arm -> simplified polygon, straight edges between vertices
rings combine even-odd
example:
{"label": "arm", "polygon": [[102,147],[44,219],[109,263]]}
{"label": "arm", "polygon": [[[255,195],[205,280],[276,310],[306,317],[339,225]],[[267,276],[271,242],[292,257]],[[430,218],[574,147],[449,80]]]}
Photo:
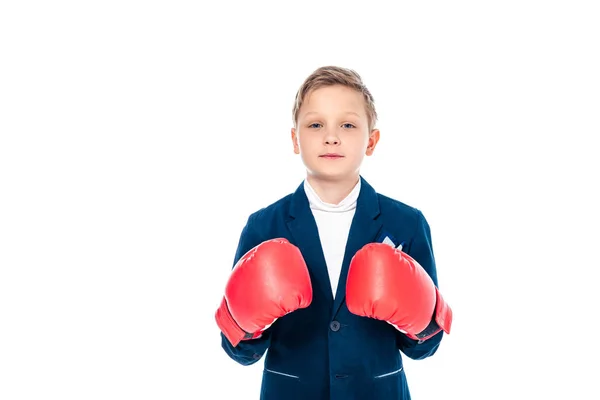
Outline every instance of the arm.
{"label": "arm", "polygon": [[242,341],[234,348],[221,331],[220,333],[222,346],[228,356],[235,361],[242,365],[247,366],[256,363],[264,355],[270,344],[270,332],[268,331],[263,333],[261,337],[256,339]]}
{"label": "arm", "polygon": [[[431,323],[427,328],[423,339],[420,340],[412,338],[398,330],[397,335],[397,344],[399,349],[407,356],[412,359],[417,360],[423,359],[434,355],[440,345],[444,331],[439,325],[443,325],[449,332],[451,320],[451,311],[440,296],[438,291],[438,300],[434,314]],[[418,215],[418,220],[415,232],[406,253],[419,263],[431,278],[436,287],[438,287],[437,273],[431,238],[431,234],[429,224],[423,215],[419,210]],[[441,316],[446,316],[448,321],[440,321]]]}
{"label": "arm", "polygon": [[[263,356],[270,344],[270,330],[265,330],[260,337],[250,340],[241,341],[238,345],[234,347],[225,336],[221,331],[221,346],[230,358],[242,365],[250,365],[256,363]],[[249,219],[241,233],[233,264],[235,266],[242,256],[254,247],[261,243],[261,240],[255,232],[250,228],[250,221]]]}

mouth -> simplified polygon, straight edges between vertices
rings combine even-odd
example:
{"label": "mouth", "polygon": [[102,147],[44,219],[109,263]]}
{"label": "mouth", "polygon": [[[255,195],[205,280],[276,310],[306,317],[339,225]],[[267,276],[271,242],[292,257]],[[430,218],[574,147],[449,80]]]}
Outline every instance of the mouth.
{"label": "mouth", "polygon": [[332,153],[327,153],[319,156],[320,158],[335,159],[343,158],[344,156],[340,155],[342,154]]}

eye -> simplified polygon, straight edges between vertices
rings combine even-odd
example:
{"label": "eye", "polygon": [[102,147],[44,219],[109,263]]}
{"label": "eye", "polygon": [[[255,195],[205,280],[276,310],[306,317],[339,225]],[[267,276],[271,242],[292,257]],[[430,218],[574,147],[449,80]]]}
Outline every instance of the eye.
{"label": "eye", "polygon": [[309,127],[310,128],[317,128],[321,126],[321,124],[319,123],[312,123],[314,124],[310,124]]}
{"label": "eye", "polygon": [[344,128],[349,129],[354,128],[356,127],[352,124],[350,123],[346,123],[342,125]]}

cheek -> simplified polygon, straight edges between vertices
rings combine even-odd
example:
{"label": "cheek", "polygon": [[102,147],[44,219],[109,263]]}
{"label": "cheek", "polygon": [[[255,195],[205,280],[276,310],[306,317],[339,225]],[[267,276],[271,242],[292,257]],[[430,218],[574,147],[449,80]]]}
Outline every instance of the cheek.
{"label": "cheek", "polygon": [[354,149],[354,153],[359,153],[361,154],[365,152],[368,146],[368,137],[364,137],[360,136],[362,137],[356,137],[352,138],[351,143],[352,148]]}
{"label": "cheek", "polygon": [[315,140],[309,136],[305,135],[298,137],[298,144],[301,149],[306,150],[310,150],[310,149],[315,147]]}

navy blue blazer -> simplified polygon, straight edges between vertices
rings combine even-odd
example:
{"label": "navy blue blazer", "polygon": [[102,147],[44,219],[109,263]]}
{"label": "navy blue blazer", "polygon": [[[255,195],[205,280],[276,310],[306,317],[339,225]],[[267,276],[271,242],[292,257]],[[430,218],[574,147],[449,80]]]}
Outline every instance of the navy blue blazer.
{"label": "navy blue blazer", "polygon": [[353,255],[366,244],[391,239],[396,246],[403,243],[403,250],[414,258],[427,272],[437,286],[436,269],[429,226],[421,211],[398,201],[377,193],[361,175],[361,188],[357,202],[357,207],[350,230],[337,291],[334,299],[316,225],[302,184],[293,193],[250,215],[242,231],[233,265],[248,251],[262,242],[274,238],[286,238],[300,249],[308,267],[313,289],[313,300],[309,307],[292,312],[279,319],[257,339],[243,341],[234,348],[221,332],[222,347],[228,356],[242,365],[253,365],[265,355],[260,399],[265,400],[384,400],[407,400],[411,398],[403,367],[402,354],[416,360],[432,356],[438,350],[444,331],[423,342],[411,339],[386,322],[349,313],[344,300],[348,267]]}

